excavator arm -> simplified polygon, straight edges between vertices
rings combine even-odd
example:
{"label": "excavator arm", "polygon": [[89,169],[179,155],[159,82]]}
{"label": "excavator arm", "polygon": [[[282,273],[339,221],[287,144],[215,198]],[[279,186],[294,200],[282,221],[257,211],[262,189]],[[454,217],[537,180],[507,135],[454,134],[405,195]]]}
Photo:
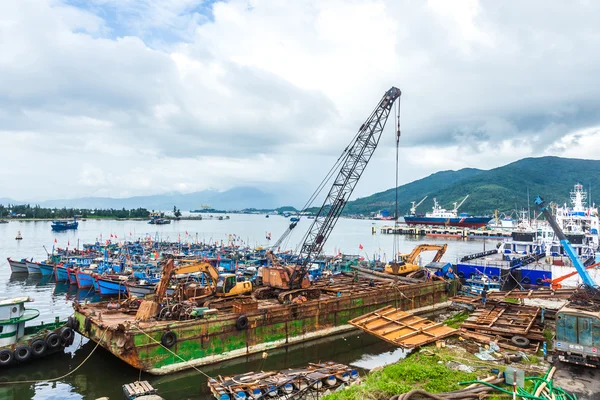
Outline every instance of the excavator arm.
{"label": "excavator arm", "polygon": [[447,244],[441,245],[426,244],[422,244],[415,247],[412,252],[408,255],[404,261],[408,264],[415,264],[416,259],[422,252],[427,251],[438,251],[434,257],[433,261],[438,262],[442,258],[445,253],[447,249]]}

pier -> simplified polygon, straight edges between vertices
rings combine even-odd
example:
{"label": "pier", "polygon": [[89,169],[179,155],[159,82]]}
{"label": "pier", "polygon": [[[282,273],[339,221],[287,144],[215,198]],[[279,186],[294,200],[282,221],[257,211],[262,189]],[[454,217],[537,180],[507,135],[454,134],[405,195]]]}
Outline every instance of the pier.
{"label": "pier", "polygon": [[[426,226],[393,225],[389,226],[382,226],[380,229],[380,233],[385,234],[393,234],[415,236],[452,237],[474,239],[502,239],[511,237],[512,232],[508,230],[494,229],[479,229],[455,227],[443,226]],[[372,226],[372,234],[376,233],[376,228]]]}

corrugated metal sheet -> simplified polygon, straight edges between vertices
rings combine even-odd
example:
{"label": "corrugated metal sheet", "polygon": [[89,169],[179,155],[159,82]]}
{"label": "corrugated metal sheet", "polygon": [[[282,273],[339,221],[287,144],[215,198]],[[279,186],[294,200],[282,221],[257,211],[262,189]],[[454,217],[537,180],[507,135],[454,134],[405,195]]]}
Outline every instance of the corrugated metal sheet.
{"label": "corrugated metal sheet", "polygon": [[444,325],[441,323],[437,323],[400,310],[391,306],[380,309],[349,321],[350,324],[364,331],[403,348],[413,348],[430,343],[457,333],[457,330]]}

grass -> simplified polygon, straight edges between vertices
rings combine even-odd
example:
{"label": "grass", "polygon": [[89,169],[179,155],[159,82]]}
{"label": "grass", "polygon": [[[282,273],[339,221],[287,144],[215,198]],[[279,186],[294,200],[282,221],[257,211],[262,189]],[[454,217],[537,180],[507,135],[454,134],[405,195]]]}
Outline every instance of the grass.
{"label": "grass", "polygon": [[521,304],[519,299],[511,298],[505,298],[503,301],[507,303],[516,304]]}
{"label": "grass", "polygon": [[445,392],[460,389],[459,382],[477,379],[478,372],[469,373],[452,370],[445,365],[445,360],[453,357],[432,353],[428,356],[421,353],[416,353],[397,363],[371,373],[363,379],[361,385],[351,386],[345,390],[333,393],[323,398],[325,400],[332,400],[387,399],[393,395],[407,392],[416,388],[420,388],[433,393]]}
{"label": "grass", "polygon": [[444,321],[444,324],[452,328],[456,329],[460,328],[460,327],[465,320],[469,317],[469,313],[467,311],[463,311],[453,315],[449,318]]}

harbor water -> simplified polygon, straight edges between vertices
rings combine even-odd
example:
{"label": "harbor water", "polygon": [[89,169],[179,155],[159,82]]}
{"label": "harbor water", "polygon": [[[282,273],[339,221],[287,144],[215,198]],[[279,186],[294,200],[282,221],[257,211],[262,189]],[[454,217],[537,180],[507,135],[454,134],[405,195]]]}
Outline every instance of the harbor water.
{"label": "harbor water", "polygon": [[[98,301],[99,297],[92,291],[63,283],[56,284],[52,278],[11,274],[6,258],[44,260],[53,246],[74,248],[83,244],[110,239],[114,241],[133,240],[150,235],[153,239],[185,242],[226,243],[234,238],[251,246],[269,246],[269,233],[274,243],[290,224],[289,219],[274,215],[267,218],[263,215],[231,214],[230,219],[176,220],[168,225],[150,225],[145,221],[81,220],[77,231],[51,232],[50,221],[12,221],[7,224],[0,224],[0,299],[27,295],[35,300],[27,306],[40,310],[40,316],[36,321],[50,322],[56,315],[65,318],[72,314],[72,302]],[[0,382],[36,381],[28,383],[0,384],[0,400],[53,399],[94,399],[105,396],[114,399],[122,398],[121,386],[140,379],[140,373],[102,348],[95,349],[95,343],[77,335],[75,342],[66,351],[21,366],[0,370]],[[271,352],[265,357],[260,354],[201,368],[208,376],[227,375],[262,370],[270,370],[304,366],[309,362],[332,361],[349,364],[364,371],[396,361],[404,356],[403,351],[375,338],[358,331],[345,335],[307,343]],[[372,234],[372,226],[378,228],[390,221],[355,220],[341,218],[324,248],[327,254],[342,253],[359,255],[368,259],[389,259],[393,256],[394,235]],[[206,378],[194,369],[181,373],[158,377],[142,373],[141,378],[149,381],[165,399],[212,399],[206,384]],[[452,238],[414,238],[399,235],[396,246],[400,252],[410,252],[417,243],[448,243],[448,250],[442,260],[454,262],[459,256],[495,247],[497,241],[467,240]],[[280,249],[295,249],[312,221],[303,218]],[[423,253],[422,262],[429,262],[433,253]],[[23,240],[14,240],[19,231]]]}

